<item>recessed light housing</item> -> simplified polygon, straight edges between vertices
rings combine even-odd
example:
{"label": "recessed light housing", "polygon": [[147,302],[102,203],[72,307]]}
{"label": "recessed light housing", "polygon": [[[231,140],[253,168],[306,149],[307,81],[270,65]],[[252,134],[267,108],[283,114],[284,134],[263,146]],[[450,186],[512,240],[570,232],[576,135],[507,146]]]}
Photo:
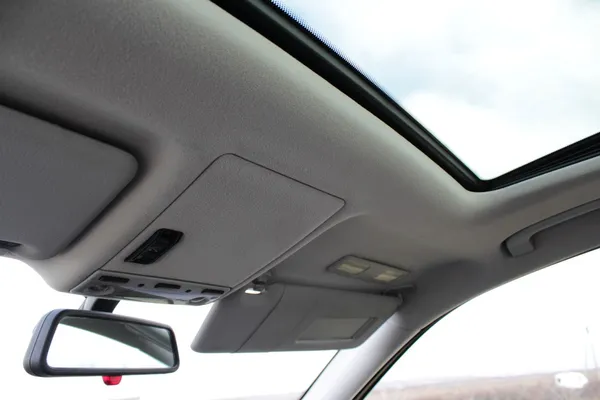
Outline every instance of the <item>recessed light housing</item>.
{"label": "recessed light housing", "polygon": [[328,271],[350,278],[354,278],[373,283],[386,284],[390,284],[398,282],[402,277],[406,276],[409,272],[399,268],[386,265],[372,261],[363,259],[353,256],[347,256],[328,267]]}

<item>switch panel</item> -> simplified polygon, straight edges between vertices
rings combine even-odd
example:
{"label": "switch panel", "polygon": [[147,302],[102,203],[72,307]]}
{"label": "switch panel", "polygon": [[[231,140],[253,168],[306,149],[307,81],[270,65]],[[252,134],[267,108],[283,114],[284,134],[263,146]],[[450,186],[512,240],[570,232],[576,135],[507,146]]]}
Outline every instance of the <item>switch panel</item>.
{"label": "switch panel", "polygon": [[159,229],[129,256],[125,258],[125,262],[141,264],[145,265],[153,263],[159,259],[177,244],[181,240],[183,233],[178,231],[167,229]]}

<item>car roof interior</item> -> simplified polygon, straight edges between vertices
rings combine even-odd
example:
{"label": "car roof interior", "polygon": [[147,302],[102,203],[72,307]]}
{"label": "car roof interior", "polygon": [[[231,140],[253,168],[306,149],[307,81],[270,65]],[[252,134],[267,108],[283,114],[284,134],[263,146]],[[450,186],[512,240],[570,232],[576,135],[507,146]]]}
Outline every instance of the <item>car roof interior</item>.
{"label": "car roof interior", "polygon": [[471,298],[525,274],[598,247],[597,227],[600,222],[600,159],[595,158],[595,136],[491,181],[480,181],[442,146],[421,133],[422,128],[371,86],[356,80],[349,66],[290,36],[308,35],[290,21],[282,22],[260,10],[260,2],[210,2],[205,0],[72,2],[22,0],[3,2],[0,8],[0,116],[3,138],[0,144],[0,184],[3,188],[0,211],[0,244],[3,254],[24,260],[55,290],[90,296],[198,305],[217,302],[191,347],[202,352],[264,351],[350,348],[360,345],[393,314],[401,315],[402,328],[411,335]]}

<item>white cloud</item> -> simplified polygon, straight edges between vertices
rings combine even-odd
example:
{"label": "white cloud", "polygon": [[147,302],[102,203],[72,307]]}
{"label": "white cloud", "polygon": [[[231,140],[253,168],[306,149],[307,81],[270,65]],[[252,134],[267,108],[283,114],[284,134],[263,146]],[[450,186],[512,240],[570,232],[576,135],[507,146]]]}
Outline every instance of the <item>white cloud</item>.
{"label": "white cloud", "polygon": [[590,0],[534,0],[524,1],[460,0],[456,1],[428,0],[421,1],[395,0],[354,1],[350,0],[289,0],[283,2],[373,79],[483,178],[490,178],[600,131],[600,54],[600,3]]}

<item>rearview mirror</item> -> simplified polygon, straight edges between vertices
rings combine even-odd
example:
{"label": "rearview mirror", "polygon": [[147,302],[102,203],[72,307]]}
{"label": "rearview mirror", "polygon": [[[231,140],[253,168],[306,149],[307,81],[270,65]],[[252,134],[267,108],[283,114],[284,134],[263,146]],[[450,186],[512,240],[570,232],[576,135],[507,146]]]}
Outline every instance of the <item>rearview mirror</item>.
{"label": "rearview mirror", "polygon": [[179,357],[174,333],[170,327],[153,322],[100,312],[77,310],[54,310],[43,317],[36,327],[24,359],[24,368],[30,374],[36,376],[57,376],[128,375],[168,373],[176,371],[179,365]]}

